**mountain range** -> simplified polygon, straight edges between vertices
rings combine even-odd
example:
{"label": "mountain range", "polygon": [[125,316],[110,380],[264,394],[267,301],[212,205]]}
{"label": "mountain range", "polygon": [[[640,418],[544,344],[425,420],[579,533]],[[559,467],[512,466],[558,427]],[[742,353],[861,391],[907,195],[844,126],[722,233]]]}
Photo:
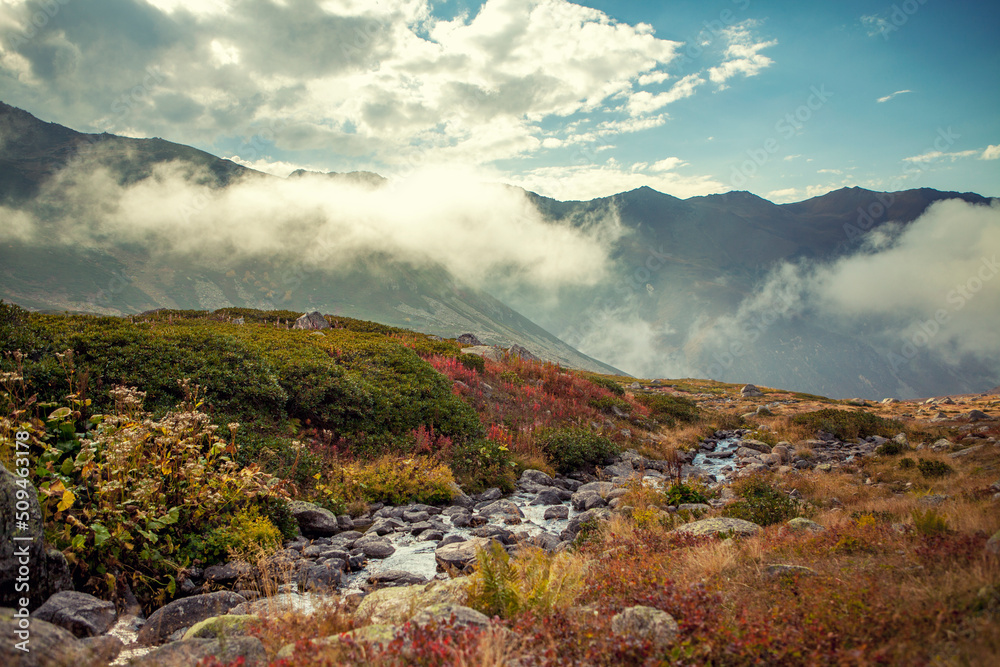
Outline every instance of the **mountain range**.
{"label": "mountain range", "polygon": [[[464,279],[444,260],[397,252],[388,238],[384,247],[370,245],[337,261],[299,261],[284,251],[244,253],[237,247],[200,248],[197,253],[166,252],[149,236],[95,232],[102,203],[82,202],[94,187],[88,180],[98,166],[119,190],[176,177],[211,194],[240,187],[323,178],[348,188],[390,188],[385,178],[369,172],[317,175],[299,171],[284,180],[170,141],[84,134],[40,119],[0,102],[0,216],[0,297],[31,309],[127,314],[159,307],[212,309],[227,306],[321,311],[372,320],[446,336],[470,332],[490,344],[520,344],[544,358],[597,372],[658,377],[706,376],[732,382],[750,382],[842,397],[923,396],[984,390],[999,383],[997,359],[975,352],[894,356],[901,320],[835,318],[796,291],[810,271],[893,248],[936,203],[958,200],[971,207],[989,207],[997,201],[975,194],[920,189],[886,193],[850,187],[797,203],[778,205],[745,191],[681,199],[646,188],[588,201],[559,201],[513,188],[551,227],[599,242],[604,260],[592,280],[550,282],[522,279],[523,267],[493,268],[478,285]],[[46,238],[42,222],[59,217],[63,222]],[[142,210],[132,214],[140,229]],[[176,234],[194,234],[189,224]]]}

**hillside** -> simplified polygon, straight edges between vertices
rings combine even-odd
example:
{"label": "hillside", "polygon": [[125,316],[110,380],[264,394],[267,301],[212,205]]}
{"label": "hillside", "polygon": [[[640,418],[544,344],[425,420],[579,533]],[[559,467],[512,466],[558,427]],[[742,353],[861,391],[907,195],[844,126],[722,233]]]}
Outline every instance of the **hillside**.
{"label": "hillside", "polygon": [[[39,491],[23,527],[4,512],[2,544],[33,530],[31,619],[32,647],[65,664],[106,665],[118,656],[139,665],[170,664],[524,664],[756,664],[926,663],[945,655],[949,664],[989,664],[997,655],[1000,551],[997,396],[987,394],[874,404],[702,380],[635,380],[579,373],[510,356],[495,362],[463,354],[456,342],[328,315],[326,329],[288,329],[293,313],[280,311],[159,312],[132,318],[39,315],[0,303],[0,495],[14,497],[25,476]],[[0,552],[1,603],[13,606],[16,557]],[[13,640],[18,622],[7,612],[0,614],[0,635]],[[0,655],[18,665],[13,643],[4,642]]]}

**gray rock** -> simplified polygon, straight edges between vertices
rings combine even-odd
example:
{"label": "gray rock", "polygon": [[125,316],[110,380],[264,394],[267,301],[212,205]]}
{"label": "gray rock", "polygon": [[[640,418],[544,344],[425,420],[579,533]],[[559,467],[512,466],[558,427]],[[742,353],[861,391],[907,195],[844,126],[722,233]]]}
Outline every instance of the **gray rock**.
{"label": "gray rock", "polygon": [[14,617],[15,610],[10,608],[0,608],[0,665],[16,667],[61,667],[74,666],[85,667],[91,665],[107,664],[118,654],[114,650],[113,642],[100,637],[79,640],[69,631],[40,619],[33,619],[30,623],[28,652],[20,650],[17,645],[24,640],[23,630],[20,626],[21,619]]}
{"label": "gray rock", "polygon": [[579,511],[584,511],[607,506],[607,500],[596,491],[590,490],[581,490],[573,494],[571,501],[573,508]]}
{"label": "gray rock", "polygon": [[301,590],[319,592],[326,592],[337,588],[345,582],[345,576],[343,570],[343,562],[338,560],[324,562],[320,564],[307,564],[298,571],[298,585]]}
{"label": "gray rock", "polygon": [[466,541],[466,538],[456,534],[445,536],[436,547],[440,547],[448,545]]}
{"label": "gray rock", "polygon": [[498,514],[506,516],[511,516],[524,519],[524,514],[516,504],[509,500],[499,500],[480,509],[478,512],[481,516],[487,517],[491,517]]}
{"label": "gray rock", "polygon": [[822,532],[826,529],[822,525],[808,519],[800,517],[789,520],[786,524],[790,529],[797,531],[811,532],[816,533]]}
{"label": "gray rock", "polygon": [[597,481],[584,484],[578,487],[577,492],[595,491],[603,497],[611,493],[614,488],[614,484],[612,482],[602,481]]}
{"label": "gray rock", "polygon": [[561,504],[563,501],[562,494],[558,493],[554,490],[540,492],[529,504],[534,506],[539,505],[548,506]]}
{"label": "gray rock", "polygon": [[476,528],[471,531],[471,535],[475,537],[486,538],[492,538],[506,545],[515,543],[514,533],[500,526],[489,524],[483,526]]}
{"label": "gray rock", "polygon": [[679,626],[673,617],[666,612],[652,607],[636,605],[617,614],[612,618],[611,629],[616,635],[634,636],[652,642],[657,651],[661,651],[672,643],[676,638],[679,632]]}
{"label": "gray rock", "polygon": [[529,482],[543,486],[552,486],[554,482],[553,478],[544,472],[539,470],[532,470],[523,470],[519,481],[524,482]]}
{"label": "gray rock", "polygon": [[466,541],[439,546],[435,551],[435,558],[439,566],[443,568],[453,568],[463,572],[471,567],[476,560],[476,556],[479,549],[487,549],[492,540],[488,538],[474,537]]}
{"label": "gray rock", "polygon": [[479,346],[484,345],[474,334],[470,333],[466,333],[461,335],[457,338],[457,342],[464,346],[468,347]]}
{"label": "gray rock", "polygon": [[748,398],[751,397],[759,397],[765,395],[762,391],[753,384],[746,384],[741,390],[741,395]]}
{"label": "gray rock", "polygon": [[300,316],[295,322],[292,328],[302,330],[322,330],[331,328],[329,322],[317,310]]}
{"label": "gray rock", "polygon": [[525,360],[534,361],[542,361],[539,357],[535,355],[521,345],[515,344],[507,349],[508,354],[513,357],[515,356]]}
{"label": "gray rock", "polygon": [[977,409],[973,409],[964,416],[965,419],[970,422],[976,422],[990,419],[989,415]]}
{"label": "gray rock", "polygon": [[32,618],[43,620],[68,630],[77,637],[92,637],[105,634],[111,626],[117,615],[113,602],[104,601],[85,593],[73,591],[63,591],[53,595],[41,606],[31,614]]}
{"label": "gray rock", "polygon": [[416,574],[400,570],[385,570],[374,574],[369,577],[368,581],[379,587],[394,586],[402,586],[427,583],[426,579]]}
{"label": "gray rock", "polygon": [[253,570],[247,562],[236,561],[223,564],[210,566],[204,569],[203,579],[208,582],[223,585],[231,584],[237,581],[241,577],[249,576]]}
{"label": "gray rock", "polygon": [[337,516],[331,512],[312,503],[304,501],[290,501],[287,506],[296,520],[303,535],[307,537],[325,537],[335,535],[341,531]]}
{"label": "gray rock", "polygon": [[453,603],[437,603],[429,606],[420,611],[412,618],[412,622],[419,624],[425,624],[433,622],[444,622],[454,619],[454,627],[485,627],[490,624],[490,620],[485,614],[465,606]]}
{"label": "gray rock", "polygon": [[[25,592],[16,591],[13,584],[18,576],[21,558],[26,558],[30,565],[30,588],[27,592],[29,611],[43,604],[53,593],[73,589],[68,565],[60,551],[46,548],[43,533],[41,509],[37,497],[37,490],[28,482],[22,490],[19,478],[0,463],[0,583],[0,606],[20,608],[20,598],[25,597]],[[27,530],[18,530],[15,511],[19,493],[28,496],[22,500],[29,504]],[[31,537],[32,541],[15,541],[14,537]]]}
{"label": "gray rock", "polygon": [[983,445],[975,445],[970,447],[947,454],[949,458],[955,459],[962,458],[974,453],[983,449]]}
{"label": "gray rock", "polygon": [[176,600],[154,612],[138,632],[138,644],[145,646],[160,644],[178,630],[189,627],[202,620],[227,613],[232,608],[247,601],[243,596],[226,590]]}
{"label": "gray rock", "polygon": [[771,578],[776,578],[790,576],[812,576],[817,573],[810,568],[803,566],[780,564],[773,564],[767,566],[764,571],[765,576]]}
{"label": "gray rock", "polygon": [[567,519],[569,515],[569,508],[564,505],[558,505],[547,508],[543,516],[544,520],[550,520]]}
{"label": "gray rock", "polygon": [[676,533],[703,536],[712,536],[720,534],[731,534],[735,536],[753,536],[762,530],[761,526],[751,522],[740,519],[725,517],[713,517],[692,522],[679,527],[671,531]]}
{"label": "gray rock", "polygon": [[203,659],[214,656],[223,664],[229,664],[242,658],[244,667],[266,667],[268,660],[266,651],[261,641],[255,637],[231,637],[223,639],[190,639],[173,642],[135,659],[130,664],[134,667],[190,667],[197,664]]}
{"label": "gray rock", "polygon": [[359,540],[356,547],[361,549],[366,557],[379,559],[386,558],[395,553],[395,548],[387,538],[376,538],[374,539]]}
{"label": "gray rock", "polygon": [[473,497],[478,502],[492,502],[498,500],[502,497],[502,493],[499,489],[494,487],[489,489]]}
{"label": "gray rock", "polygon": [[767,454],[772,452],[772,447],[769,445],[761,441],[753,439],[740,440],[741,447],[753,450],[759,453]]}

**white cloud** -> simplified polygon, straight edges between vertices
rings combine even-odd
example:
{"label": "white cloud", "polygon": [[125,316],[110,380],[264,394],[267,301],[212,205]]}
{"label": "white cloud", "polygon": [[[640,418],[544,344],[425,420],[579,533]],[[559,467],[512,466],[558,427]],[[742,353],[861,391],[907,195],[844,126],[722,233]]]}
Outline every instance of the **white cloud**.
{"label": "white cloud", "polygon": [[863,26],[864,26],[869,37],[888,34],[893,28],[888,20],[877,15],[863,15],[860,19]]}
{"label": "white cloud", "polygon": [[878,98],[876,103],[884,103],[890,100],[899,95],[908,93],[912,93],[914,91],[906,89],[908,90],[900,90],[892,93],[886,96]]}
{"label": "white cloud", "polygon": [[925,163],[940,160],[949,160],[953,162],[959,159],[965,158],[980,154],[979,150],[969,150],[954,152],[945,152],[934,150],[919,155],[903,158],[903,162],[918,163]]}
{"label": "white cloud", "polygon": [[984,150],[980,156],[980,159],[985,160],[993,160],[1000,159],[1000,144],[996,145],[990,145]]}
{"label": "white cloud", "polygon": [[774,61],[770,58],[759,53],[763,49],[776,45],[778,40],[760,41],[751,30],[759,25],[758,21],[748,20],[729,27],[722,31],[724,37],[728,43],[725,53],[726,60],[719,65],[709,69],[709,79],[721,88],[725,88],[728,80],[739,75],[747,77],[755,76],[763,69],[770,66]]}
{"label": "white cloud", "polygon": [[642,116],[655,112],[672,103],[692,96],[698,87],[706,81],[697,74],[692,74],[686,76],[672,86],[670,90],[655,95],[647,91],[640,91],[631,95],[628,102],[629,112],[634,116]]}
{"label": "white cloud", "polygon": [[810,185],[803,188],[797,188],[793,187],[774,190],[767,193],[766,198],[774,203],[780,204],[797,202],[822,195],[827,193],[835,188],[828,185]]}
{"label": "white cloud", "polygon": [[652,165],[641,163],[625,167],[613,161],[600,165],[588,165],[561,167],[543,167],[509,177],[507,181],[531,191],[560,200],[587,200],[611,195],[645,186],[681,198],[722,192],[726,189],[724,184],[709,176],[697,175],[686,175],[673,170],[686,164],[678,158],[667,158]]}

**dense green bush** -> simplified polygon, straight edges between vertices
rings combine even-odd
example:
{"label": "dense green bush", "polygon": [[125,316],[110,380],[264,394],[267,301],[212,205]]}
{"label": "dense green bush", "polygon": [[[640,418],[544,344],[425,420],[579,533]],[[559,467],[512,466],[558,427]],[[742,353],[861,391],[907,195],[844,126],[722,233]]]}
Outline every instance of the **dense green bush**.
{"label": "dense green bush", "polygon": [[920,459],[918,463],[918,468],[923,477],[930,478],[942,477],[949,474],[953,473],[954,469],[946,463],[932,459]]}
{"label": "dense green bush", "polygon": [[536,442],[551,460],[555,468],[562,473],[605,464],[620,451],[618,446],[608,438],[586,428],[574,427],[544,429],[536,433]]}
{"label": "dense green bush", "polygon": [[507,446],[503,443],[482,438],[472,441],[455,444],[452,451],[451,466],[463,488],[470,492],[480,492],[492,487],[496,487],[507,493],[514,489],[516,464]]}
{"label": "dense green bush", "polygon": [[485,372],[485,359],[479,355],[462,353],[457,356],[458,361],[464,366],[481,374]]}
{"label": "dense green bush", "polygon": [[693,422],[699,417],[699,409],[693,400],[682,397],[658,393],[639,393],[635,395],[637,401],[648,408],[652,417],[659,422],[671,426],[678,422]]}
{"label": "dense green bush", "polygon": [[595,375],[591,375],[586,377],[591,383],[597,386],[608,390],[617,396],[625,396],[625,391],[619,382],[603,376]]}
{"label": "dense green bush", "polygon": [[589,401],[590,406],[607,414],[615,414],[615,407],[621,412],[627,414],[631,413],[632,409],[632,405],[624,398],[616,396],[603,396]]}
{"label": "dense green bush", "polygon": [[679,505],[689,503],[707,503],[707,497],[694,487],[684,483],[674,483],[664,493],[666,500],[669,505]]}
{"label": "dense green bush", "polygon": [[904,453],[908,448],[904,444],[894,441],[890,441],[880,445],[875,449],[875,453],[880,455],[893,456]]}
{"label": "dense green bush", "polygon": [[818,411],[800,414],[792,418],[793,423],[804,425],[813,429],[828,432],[843,440],[873,436],[892,437],[903,430],[903,425],[895,420],[885,419],[864,411],[852,411],[827,408]]}
{"label": "dense green bush", "polygon": [[799,512],[799,504],[786,494],[775,488],[764,477],[752,476],[736,481],[731,488],[740,500],[725,507],[722,512],[724,516],[742,519],[764,526],[779,523],[795,517]]}

